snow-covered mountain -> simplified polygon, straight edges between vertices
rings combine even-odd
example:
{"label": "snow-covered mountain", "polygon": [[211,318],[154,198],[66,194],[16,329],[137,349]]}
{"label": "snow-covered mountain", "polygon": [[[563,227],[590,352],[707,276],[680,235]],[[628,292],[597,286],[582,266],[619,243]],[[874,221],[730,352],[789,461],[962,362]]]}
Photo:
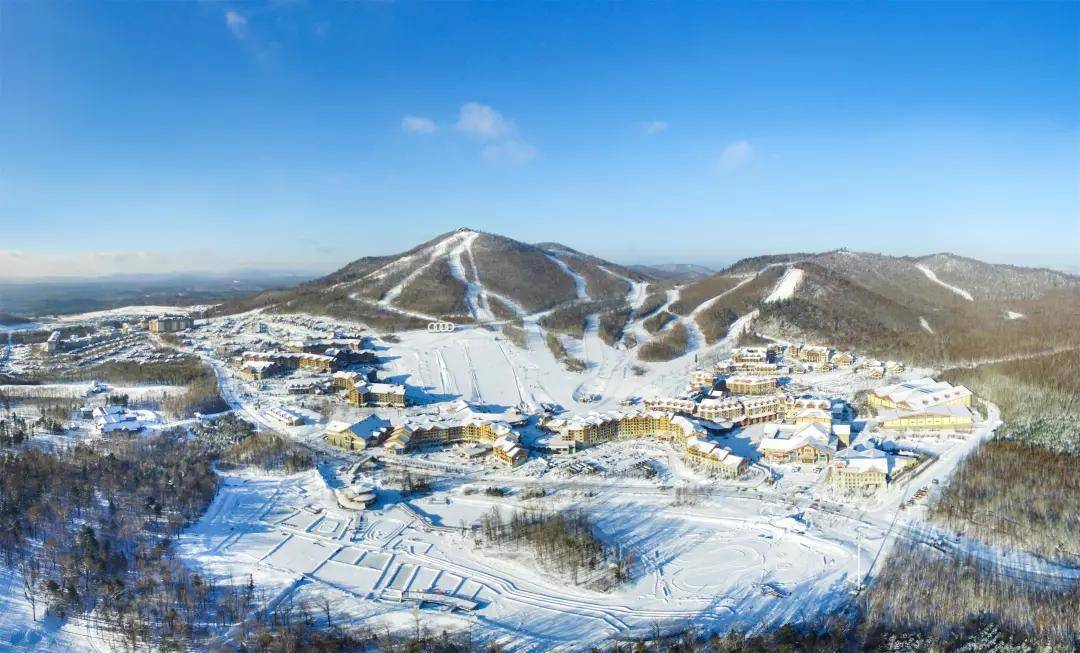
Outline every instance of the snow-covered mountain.
{"label": "snow-covered mountain", "polygon": [[870,352],[918,358],[969,358],[1017,347],[1036,349],[1077,339],[1069,325],[1080,319],[1080,278],[1055,271],[989,264],[945,253],[913,258],[839,250],[817,254],[797,253],[746,258],[719,272],[688,279],[648,273],[647,268],[622,266],[554,242],[530,244],[468,228],[443,234],[401,254],[361,258],[331,274],[288,290],[271,291],[218,307],[219,313],[254,309],[327,315],[365,323],[380,332],[421,328],[434,319],[490,326],[524,343],[523,333],[531,327],[534,341],[546,341],[562,358],[590,333],[612,347],[637,350],[643,360],[667,360],[719,343],[733,344],[745,331],[790,340],[813,340]]}
{"label": "snow-covered mountain", "polygon": [[441,235],[399,255],[360,258],[331,274],[289,290],[265,293],[221,307],[228,311],[259,307],[284,311],[323,314],[370,323],[379,328],[411,328],[440,318],[466,324],[511,320],[576,302],[625,299],[633,283],[645,281],[645,275],[555,243],[532,245],[497,235],[464,228]]}

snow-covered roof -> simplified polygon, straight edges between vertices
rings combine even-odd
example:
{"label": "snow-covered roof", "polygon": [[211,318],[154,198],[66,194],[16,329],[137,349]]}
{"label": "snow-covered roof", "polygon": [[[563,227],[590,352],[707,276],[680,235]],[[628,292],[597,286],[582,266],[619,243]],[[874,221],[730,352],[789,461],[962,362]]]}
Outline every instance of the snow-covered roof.
{"label": "snow-covered roof", "polygon": [[350,432],[354,435],[366,440],[375,437],[384,433],[392,428],[391,422],[376,415],[371,415],[358,422],[337,421],[337,420],[329,422],[326,427],[326,433],[341,433]]}
{"label": "snow-covered roof", "polygon": [[875,448],[865,448],[863,449],[849,449],[839,453],[832,463],[834,468],[855,472],[879,472],[887,474],[891,468],[888,453]]}
{"label": "snow-covered roof", "polygon": [[835,445],[828,428],[818,423],[810,423],[793,428],[789,425],[766,425],[765,433],[770,436],[762,439],[759,444],[759,450],[766,451],[790,452],[808,445],[824,451],[835,451]]}
{"label": "snow-covered roof", "polygon": [[913,409],[929,407],[942,403],[971,396],[972,392],[964,386],[955,386],[945,381],[936,381],[928,377],[875,388],[871,392],[881,398],[897,404],[903,404]]}

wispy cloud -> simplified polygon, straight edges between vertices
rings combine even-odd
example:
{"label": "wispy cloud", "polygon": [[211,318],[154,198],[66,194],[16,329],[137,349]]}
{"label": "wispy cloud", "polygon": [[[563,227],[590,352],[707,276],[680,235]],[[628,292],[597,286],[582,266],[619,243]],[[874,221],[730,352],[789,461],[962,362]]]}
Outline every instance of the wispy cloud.
{"label": "wispy cloud", "polygon": [[638,125],[643,134],[650,136],[661,133],[667,130],[669,126],[667,122],[660,120],[652,120],[638,123]]}
{"label": "wispy cloud", "polygon": [[523,165],[537,156],[537,149],[520,137],[515,123],[490,106],[474,102],[467,102],[460,107],[459,117],[455,127],[458,131],[474,138],[484,143],[481,153],[485,160],[495,163],[506,163],[514,165]]}
{"label": "wispy cloud", "polygon": [[225,24],[230,31],[237,39],[244,40],[249,37],[248,28],[248,23],[247,18],[235,11],[230,9],[225,12],[224,16]]}
{"label": "wispy cloud", "polygon": [[755,150],[752,144],[746,140],[741,140],[730,144],[723,150],[717,163],[717,169],[721,172],[730,172],[744,167],[750,163],[755,158]]}
{"label": "wispy cloud", "polygon": [[497,111],[489,106],[474,102],[470,102],[461,106],[456,128],[460,131],[483,140],[491,140],[511,136],[516,132],[516,126]]}
{"label": "wispy cloud", "polygon": [[429,134],[437,131],[437,125],[432,119],[419,116],[407,115],[402,118],[401,125],[402,130],[408,133],[419,134]]}

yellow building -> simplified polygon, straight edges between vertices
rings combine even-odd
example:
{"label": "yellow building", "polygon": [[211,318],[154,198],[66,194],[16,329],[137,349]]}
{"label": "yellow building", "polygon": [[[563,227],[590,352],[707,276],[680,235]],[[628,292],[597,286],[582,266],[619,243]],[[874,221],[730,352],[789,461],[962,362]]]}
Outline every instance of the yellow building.
{"label": "yellow building", "polygon": [[698,437],[692,437],[687,441],[685,450],[689,462],[698,466],[720,474],[725,477],[730,478],[738,477],[748,469],[748,461],[744,458],[733,454],[730,450]]}
{"label": "yellow building", "polygon": [[326,426],[325,439],[329,444],[351,451],[366,449],[379,441],[392,429],[389,422],[373,415],[359,422],[354,423],[339,421],[332,421]]}
{"label": "yellow building", "polygon": [[194,327],[194,321],[191,317],[185,316],[165,316],[148,320],[148,330],[153,333],[170,333],[180,331]]}
{"label": "yellow building", "polygon": [[657,411],[636,411],[602,413],[594,412],[584,415],[548,421],[548,427],[557,430],[565,437],[587,445],[617,439],[653,438],[663,440],[674,440],[684,445],[688,438],[696,435],[705,436],[691,421],[683,417]]}
{"label": "yellow building", "polygon": [[741,422],[745,416],[744,404],[736,397],[716,398],[712,397],[701,400],[697,405],[694,413],[697,417],[713,421],[720,421]]}
{"label": "yellow building", "polygon": [[839,367],[848,367],[854,364],[854,356],[848,352],[838,352],[833,354],[831,361],[833,364]]}
{"label": "yellow building", "polygon": [[879,411],[878,418],[883,429],[902,431],[945,431],[970,432],[974,426],[974,419],[970,409],[965,406],[945,405],[936,405],[924,409],[916,410],[894,409],[886,409]]}
{"label": "yellow building", "polygon": [[815,363],[820,363],[827,362],[830,357],[831,351],[830,347],[813,345],[802,345],[798,350],[798,358],[804,362]]}
{"label": "yellow building", "polygon": [[756,395],[761,395],[773,393],[778,390],[778,379],[774,377],[738,376],[733,376],[725,379],[725,386],[729,392],[733,394]]}
{"label": "yellow building", "polygon": [[644,400],[644,404],[647,410],[655,411],[693,414],[697,405],[692,399],[672,397],[662,397],[658,398],[652,398]]}
{"label": "yellow building", "polygon": [[862,458],[842,458],[834,460],[829,466],[828,481],[829,485],[840,490],[852,491],[867,490],[878,491],[886,488],[888,480],[888,461],[883,455],[878,457]]}
{"label": "yellow building", "polygon": [[355,378],[342,379],[348,391],[346,397],[349,403],[361,407],[381,406],[403,408],[407,405],[405,386],[397,384],[375,383],[367,383],[359,377]]}

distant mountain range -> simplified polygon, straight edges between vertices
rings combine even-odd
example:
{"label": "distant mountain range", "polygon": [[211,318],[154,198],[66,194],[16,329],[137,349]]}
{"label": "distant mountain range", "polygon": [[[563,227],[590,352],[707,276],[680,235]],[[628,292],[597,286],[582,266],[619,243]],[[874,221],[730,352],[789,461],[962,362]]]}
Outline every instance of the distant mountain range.
{"label": "distant mountain range", "polygon": [[666,279],[679,281],[696,279],[712,274],[716,271],[703,265],[674,263],[672,264],[640,265],[628,266],[633,270],[655,279]]}
{"label": "distant mountain range", "polygon": [[718,272],[690,265],[623,266],[553,242],[527,244],[503,236],[466,229],[443,234],[400,254],[361,258],[328,275],[287,289],[266,291],[220,305],[215,311],[223,314],[255,309],[325,315],[362,322],[381,332],[419,328],[436,319],[466,324],[519,325],[528,319],[553,332],[574,337],[599,324],[601,338],[613,345],[651,352],[646,360],[669,358],[708,348],[727,337],[730,345],[741,334],[729,332],[733,323],[764,336],[812,341],[915,360],[966,360],[1080,344],[1075,324],[1080,323],[1080,278],[1052,270],[990,264],[946,253],[915,257],[897,257],[843,250],[763,256],[744,259]]}

